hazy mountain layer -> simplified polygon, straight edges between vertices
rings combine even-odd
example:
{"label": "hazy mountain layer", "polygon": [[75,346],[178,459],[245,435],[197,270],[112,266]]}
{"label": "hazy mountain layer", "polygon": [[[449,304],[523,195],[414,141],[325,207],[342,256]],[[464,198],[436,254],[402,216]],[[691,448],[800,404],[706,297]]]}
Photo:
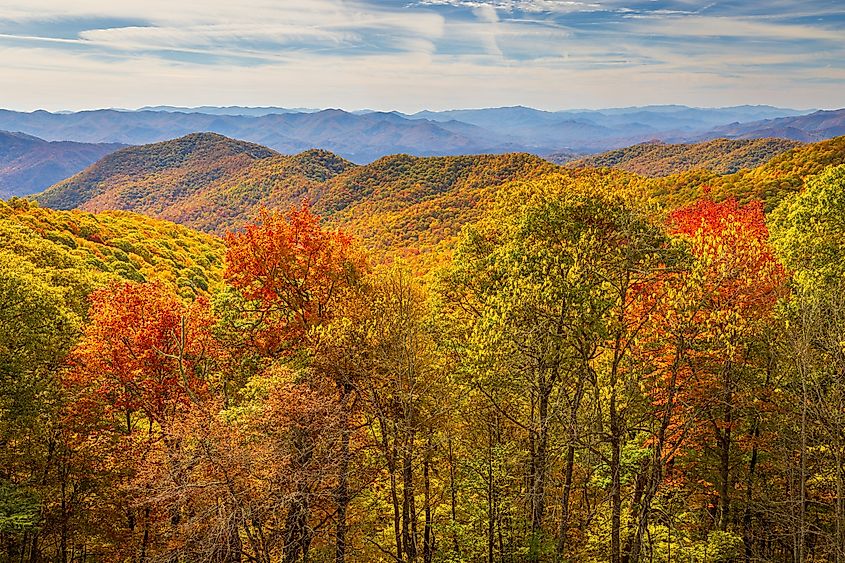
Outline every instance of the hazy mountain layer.
{"label": "hazy mountain layer", "polygon": [[367,163],[386,155],[404,153],[420,156],[442,156],[466,154],[524,152],[543,155],[559,152],[595,153],[648,141],[685,142],[723,137],[757,138],[774,136],[803,141],[824,139],[840,133],[835,123],[837,112],[821,112],[832,117],[820,120],[819,114],[801,115],[799,111],[765,106],[742,106],[730,108],[689,108],[682,106],[652,106],[639,108],[550,112],[521,107],[425,112],[409,115],[393,112],[288,109],[280,108],[181,108],[163,107],[140,111],[101,110],[56,114],[42,111],[23,113],[0,110],[0,129],[21,131],[49,140],[72,140],[81,142],[139,144],[159,142],[198,132],[212,132],[261,144],[284,154],[294,154],[313,148],[327,150],[355,163]]}
{"label": "hazy mountain layer", "polygon": [[107,154],[122,147],[118,144],[96,144],[72,142],[48,142],[42,139],[25,134],[0,131],[0,198],[26,195],[41,191],[58,181],[76,173],[95,162]]}
{"label": "hazy mountain layer", "polygon": [[710,136],[717,135],[730,138],[747,139],[766,137],[778,137],[810,142],[822,140],[838,136],[845,135],[845,109],[830,111],[819,111],[806,115],[768,119],[746,123],[734,123],[716,128],[706,134]]}

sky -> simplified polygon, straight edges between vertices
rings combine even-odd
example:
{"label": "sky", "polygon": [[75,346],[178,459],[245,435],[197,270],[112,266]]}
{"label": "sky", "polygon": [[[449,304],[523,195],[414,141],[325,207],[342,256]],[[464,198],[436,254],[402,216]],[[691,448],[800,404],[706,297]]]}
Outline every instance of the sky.
{"label": "sky", "polygon": [[845,107],[845,0],[744,0],[701,2],[680,0],[43,0],[0,0],[0,107],[19,110],[72,110],[111,107],[229,105],[392,110],[407,111],[522,105],[552,110],[674,103],[705,107],[747,104],[767,104],[801,109]]}

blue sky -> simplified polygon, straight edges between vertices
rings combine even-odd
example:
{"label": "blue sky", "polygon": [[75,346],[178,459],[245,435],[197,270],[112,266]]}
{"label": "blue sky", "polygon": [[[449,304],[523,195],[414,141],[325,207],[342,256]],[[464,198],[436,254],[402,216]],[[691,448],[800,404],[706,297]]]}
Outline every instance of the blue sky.
{"label": "blue sky", "polygon": [[15,109],[73,109],[154,105],[259,105],[391,109],[407,111],[522,104],[547,109],[678,103],[700,106],[769,104],[801,108],[836,108],[845,106],[845,0],[749,0],[701,2],[682,0],[349,0],[143,0],[0,0],[0,106]]}

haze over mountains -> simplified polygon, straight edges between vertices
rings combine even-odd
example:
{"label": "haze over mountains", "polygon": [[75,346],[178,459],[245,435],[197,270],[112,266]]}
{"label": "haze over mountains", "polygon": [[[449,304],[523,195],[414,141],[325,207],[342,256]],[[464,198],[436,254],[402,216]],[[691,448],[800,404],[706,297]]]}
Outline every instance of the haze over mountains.
{"label": "haze over mountains", "polygon": [[[525,152],[561,163],[624,147],[628,159],[632,145],[648,143],[653,151],[656,143],[693,143],[716,139],[749,140],[768,138],[813,142],[845,134],[845,110],[810,112],[766,106],[742,106],[722,108],[695,108],[673,105],[590,110],[545,111],[519,106],[513,107],[421,112],[410,114],[365,110],[350,112],[337,109],[258,107],[185,107],[155,106],[136,111],[111,109],[54,113],[39,111],[29,113],[0,110],[0,196],[26,195],[38,192],[86,168],[101,157],[125,145],[139,145],[162,142],[200,132],[212,132],[235,139],[256,143],[282,154],[297,154],[313,149],[325,150],[351,162],[363,165],[388,155],[439,156]],[[750,148],[750,159],[735,153],[723,167],[726,172],[759,163],[752,155],[766,155],[756,145]],[[699,166],[695,156],[688,167]],[[715,169],[712,162],[700,166]]]}
{"label": "haze over mountains", "polygon": [[124,146],[114,143],[98,144],[63,141],[50,142],[24,134],[0,131],[0,198],[27,195],[41,190],[50,185],[71,175],[92,164],[105,155]]}
{"label": "haze over mountains", "polygon": [[516,106],[512,107],[435,112],[425,111],[410,115],[393,112],[259,108],[176,108],[160,107],[136,111],[100,110],[66,113],[0,111],[0,130],[23,132],[47,140],[71,140],[79,142],[141,144],[163,141],[198,132],[214,132],[230,137],[261,144],[284,154],[293,154],[313,148],[328,150],[360,165],[390,154],[406,153],[418,156],[437,156],[463,154],[521,152],[545,155],[565,149],[581,153],[594,153],[647,141],[688,142],[722,137],[739,138],[780,137],[805,141],[815,141],[841,134],[845,125],[845,110],[815,113],[767,106],[741,106],[725,108],[691,108],[683,106],[655,106],[597,110],[579,110],[551,112]]}
{"label": "haze over mountains", "polygon": [[818,111],[804,116],[792,116],[769,119],[747,123],[734,123],[726,126],[716,127],[709,133],[721,137],[744,139],[767,137],[779,137],[808,142],[821,140],[845,134],[845,110],[836,110],[832,111]]}

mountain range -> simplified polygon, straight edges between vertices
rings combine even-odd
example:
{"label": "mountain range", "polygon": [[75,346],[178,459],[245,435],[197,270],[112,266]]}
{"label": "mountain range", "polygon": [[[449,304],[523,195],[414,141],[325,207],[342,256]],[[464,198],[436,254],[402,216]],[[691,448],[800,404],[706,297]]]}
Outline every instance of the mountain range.
{"label": "mountain range", "polygon": [[714,128],[710,133],[718,136],[739,139],[749,139],[765,137],[779,137],[808,142],[817,141],[838,136],[845,135],[845,110],[819,111],[804,116],[791,116],[767,119],[746,123],[735,123]]}
{"label": "mountain range", "polygon": [[[198,229],[218,233],[237,227],[254,218],[261,208],[288,208],[308,200],[316,212],[336,220],[360,222],[359,234],[366,239],[364,223],[375,217],[390,215],[390,220],[382,223],[396,226],[396,234],[420,232],[419,221],[426,221],[427,228],[431,218],[462,214],[478,201],[472,194],[480,189],[519,179],[527,179],[556,171],[557,166],[539,157],[524,153],[498,155],[423,157],[392,154],[362,167],[327,151],[311,150],[289,156],[246,142],[211,133],[202,133],[160,143],[126,148],[107,156],[93,166],[35,196],[40,205],[58,209],[80,209],[88,211],[129,210],[185,224]],[[464,220],[452,230],[441,221],[441,235],[456,234]],[[373,246],[387,246],[383,240]]]}
{"label": "mountain range", "polygon": [[261,108],[182,108],[163,106],[136,111],[98,110],[67,113],[34,112],[28,113],[0,110],[0,130],[18,131],[47,140],[137,145],[159,142],[198,132],[211,132],[260,144],[284,154],[294,154],[313,148],[327,150],[360,165],[391,154],[405,153],[417,156],[439,156],[488,153],[527,152],[541,156],[561,151],[590,154],[655,140],[671,143],[695,142],[717,138],[749,138],[776,137],[804,141],[818,141],[845,132],[845,110],[810,112],[766,106],[741,106],[726,108],[691,108],[683,106],[653,106],[598,110],[544,111],[520,106],[471,110],[427,111],[410,114],[394,112]]}
{"label": "mountain range", "polygon": [[[221,234],[254,219],[262,208],[287,209],[308,200],[315,212],[359,237],[371,251],[398,251],[416,255],[454,238],[465,224],[478,218],[502,185],[553,176],[569,182],[641,187],[671,208],[699,198],[706,191],[720,198],[734,196],[743,201],[759,197],[769,208],[787,194],[801,188],[804,179],[827,166],[845,161],[845,136],[807,145],[780,140],[711,142],[679,148],[663,145],[632,147],[627,157],[606,155],[607,161],[561,167],[529,153],[494,155],[427,157],[394,154],[365,165],[358,165],[330,152],[312,149],[295,155],[283,155],[265,147],[204,132],[156,144],[125,148],[109,155],[82,172],[55,185],[35,198],[44,207],[90,211],[117,210],[133,211],[179,223],[204,231]],[[702,163],[744,162],[757,167],[715,171],[700,166],[690,170],[689,161],[695,157]],[[653,172],[653,178],[625,170],[626,166]]]}
{"label": "mountain range", "polygon": [[0,131],[0,198],[26,195],[40,191],[56,182],[76,173],[97,161],[105,155],[122,147],[124,145],[112,143],[101,143],[97,144],[66,141],[49,142],[26,134]]}

